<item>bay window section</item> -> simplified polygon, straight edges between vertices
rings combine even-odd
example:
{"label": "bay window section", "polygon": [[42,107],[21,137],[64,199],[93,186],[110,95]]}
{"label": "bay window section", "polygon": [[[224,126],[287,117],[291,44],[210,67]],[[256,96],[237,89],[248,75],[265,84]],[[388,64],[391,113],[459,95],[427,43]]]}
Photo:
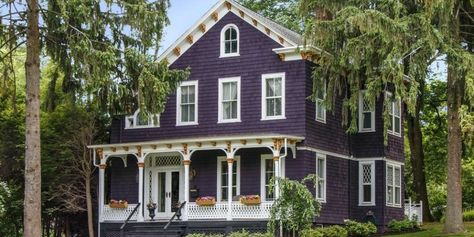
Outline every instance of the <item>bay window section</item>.
{"label": "bay window section", "polygon": [[365,161],[363,162],[359,162],[359,206],[370,206],[375,205],[375,161]]}
{"label": "bay window section", "polygon": [[386,176],[386,190],[387,194],[385,195],[387,196],[386,201],[387,206],[401,207],[401,167],[402,166],[393,164],[387,163]]}

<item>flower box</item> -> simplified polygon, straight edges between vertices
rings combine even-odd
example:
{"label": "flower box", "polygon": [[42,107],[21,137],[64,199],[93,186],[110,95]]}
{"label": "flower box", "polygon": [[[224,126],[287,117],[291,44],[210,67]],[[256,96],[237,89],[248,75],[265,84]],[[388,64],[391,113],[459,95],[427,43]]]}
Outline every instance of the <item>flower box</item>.
{"label": "flower box", "polygon": [[109,207],[112,208],[127,208],[128,206],[128,202],[125,200],[112,200],[114,199],[110,200]]}
{"label": "flower box", "polygon": [[245,205],[259,205],[261,203],[261,199],[259,195],[246,195],[248,196],[243,196],[240,198],[240,202]]}
{"label": "flower box", "polygon": [[196,204],[200,206],[214,206],[216,204],[216,200],[215,197],[200,197],[196,199]]}

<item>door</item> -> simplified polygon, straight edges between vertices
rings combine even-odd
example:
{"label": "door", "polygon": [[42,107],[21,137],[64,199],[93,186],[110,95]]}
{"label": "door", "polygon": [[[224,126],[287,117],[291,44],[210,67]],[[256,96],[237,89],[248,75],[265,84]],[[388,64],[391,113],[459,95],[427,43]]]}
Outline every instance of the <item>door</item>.
{"label": "door", "polygon": [[180,172],[177,170],[160,170],[156,172],[156,179],[157,181],[155,185],[156,189],[156,193],[157,207],[156,211],[157,218],[170,218],[177,210],[180,198]]}

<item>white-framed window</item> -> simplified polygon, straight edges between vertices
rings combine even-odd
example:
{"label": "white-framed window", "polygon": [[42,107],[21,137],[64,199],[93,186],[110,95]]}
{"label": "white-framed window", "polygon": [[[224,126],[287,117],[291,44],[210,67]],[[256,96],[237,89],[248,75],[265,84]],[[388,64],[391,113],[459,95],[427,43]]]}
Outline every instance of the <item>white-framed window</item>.
{"label": "white-framed window", "polygon": [[186,125],[194,125],[198,124],[198,81],[186,81],[181,83],[177,90],[177,112],[176,116],[177,120],[177,126]]}
{"label": "white-framed window", "polygon": [[[228,200],[228,187],[229,189],[228,180],[228,168],[227,157],[223,156],[218,157],[217,172],[217,201],[224,201]],[[240,195],[240,157],[235,155],[232,170],[233,168],[232,177],[232,192],[234,196]]]}
{"label": "white-framed window", "polygon": [[401,170],[401,166],[399,165],[394,164],[390,163],[387,163],[386,168],[386,205],[388,206],[401,207],[401,175],[402,177]]}
{"label": "white-framed window", "polygon": [[276,73],[272,74],[263,74],[262,77],[262,120],[285,119],[285,73]]}
{"label": "white-framed window", "polygon": [[370,99],[365,96],[366,92],[367,91],[360,91],[359,94],[359,119],[358,117],[359,123],[359,132],[374,132],[375,130],[375,103],[371,103]]}
{"label": "white-framed window", "polygon": [[386,92],[386,99],[390,101],[388,103],[389,115],[389,125],[388,130],[389,134],[398,135],[396,136],[401,136],[401,100],[399,99],[394,99],[392,98],[392,94],[390,92]]}
{"label": "white-framed window", "polygon": [[371,206],[375,205],[375,161],[360,161],[359,164],[359,206]]}
{"label": "white-framed window", "polygon": [[238,27],[234,24],[228,24],[222,28],[221,33],[220,57],[228,57],[239,56],[239,46],[240,48],[239,41],[239,31]]}
{"label": "white-framed window", "polygon": [[271,182],[275,175],[274,163],[273,158],[271,154],[264,154],[262,155],[261,156],[261,186],[260,184],[261,190],[261,196],[263,201],[273,201],[274,199],[274,183]]}
{"label": "white-framed window", "polygon": [[321,154],[317,154],[316,157],[316,175],[318,179],[317,181],[316,190],[316,199],[320,201],[325,202],[326,200],[326,155]]}
{"label": "white-framed window", "polygon": [[218,116],[218,123],[235,122],[240,122],[240,97],[241,99],[240,92],[240,77],[234,77],[232,78],[223,78],[219,79],[219,83]]}
{"label": "white-framed window", "polygon": [[134,114],[130,116],[126,116],[125,121],[125,129],[146,128],[159,127],[160,125],[160,114],[147,114],[140,112],[140,109],[137,109]]}
{"label": "white-framed window", "polygon": [[316,111],[315,117],[316,121],[324,123],[326,123],[326,108],[325,104],[326,92],[326,83],[323,83],[324,86],[317,89],[316,93],[316,97],[315,106],[316,106],[315,113]]}

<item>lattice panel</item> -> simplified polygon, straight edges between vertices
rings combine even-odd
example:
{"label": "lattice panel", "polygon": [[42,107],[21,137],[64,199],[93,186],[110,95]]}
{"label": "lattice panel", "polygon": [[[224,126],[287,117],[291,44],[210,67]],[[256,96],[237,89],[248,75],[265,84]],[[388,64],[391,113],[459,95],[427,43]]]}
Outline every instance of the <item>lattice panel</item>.
{"label": "lattice panel", "polygon": [[240,203],[232,203],[232,217],[238,219],[266,219],[270,218],[270,212],[272,205],[273,204],[269,202],[267,203],[262,203],[259,205],[244,205]]}
{"label": "lattice panel", "polygon": [[366,184],[370,184],[372,181],[372,166],[370,165],[365,165],[361,166],[363,167],[363,183]]}
{"label": "lattice panel", "polygon": [[401,172],[399,168],[396,168],[395,171],[395,176],[394,174],[395,178],[395,186],[401,186],[400,180]]}
{"label": "lattice panel", "polygon": [[[103,212],[101,216],[104,221],[122,221],[126,219],[131,213],[136,206],[136,204],[129,204],[127,208],[111,208],[107,205],[104,206]],[[132,216],[130,220],[136,220],[139,212],[135,212],[133,216]]]}
{"label": "lattice panel", "polygon": [[151,167],[157,167],[176,166],[180,166],[181,164],[181,157],[179,154],[175,153],[166,153],[162,154],[152,155],[148,158],[148,166]]}
{"label": "lattice panel", "polygon": [[227,217],[227,213],[228,207],[227,203],[222,203],[216,204],[213,206],[200,206],[196,204],[192,203],[190,203],[186,206],[188,206],[188,219],[224,219]]}
{"label": "lattice panel", "polygon": [[366,111],[372,111],[372,108],[369,102],[369,100],[364,97],[363,100],[363,110]]}

